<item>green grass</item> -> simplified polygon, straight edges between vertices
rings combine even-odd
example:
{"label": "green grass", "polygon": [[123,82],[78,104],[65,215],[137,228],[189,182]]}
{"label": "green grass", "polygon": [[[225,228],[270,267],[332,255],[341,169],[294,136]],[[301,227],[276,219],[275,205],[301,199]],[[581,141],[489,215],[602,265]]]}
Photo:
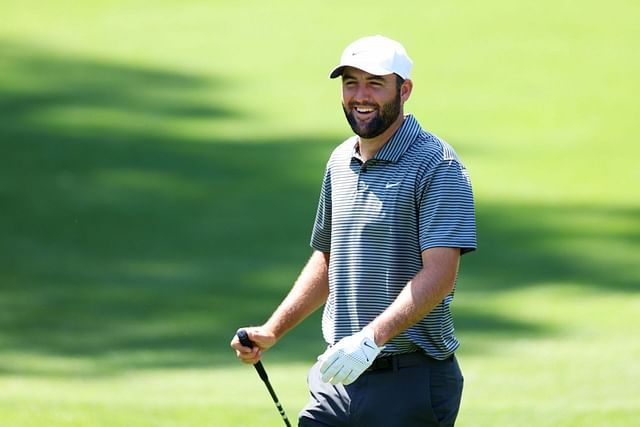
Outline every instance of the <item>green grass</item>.
{"label": "green grass", "polygon": [[[383,33],[403,41],[415,61],[414,93],[407,106],[425,126],[453,144],[471,171],[477,202],[480,251],[464,257],[454,309],[463,346],[458,354],[467,380],[459,426],[633,426],[640,411],[640,347],[634,328],[640,308],[640,215],[637,113],[640,68],[637,2],[483,2],[368,4],[281,2],[142,1],[92,0],[81,4],[61,0],[0,3],[0,397],[1,426],[278,426],[282,423],[255,371],[237,363],[227,343],[238,326],[261,323],[285,294],[309,254],[308,241],[324,164],[333,146],[350,133],[339,107],[339,84],[326,78],[345,44],[363,34]],[[305,372],[322,348],[317,313],[264,357],[272,382],[292,420],[307,400]]]}

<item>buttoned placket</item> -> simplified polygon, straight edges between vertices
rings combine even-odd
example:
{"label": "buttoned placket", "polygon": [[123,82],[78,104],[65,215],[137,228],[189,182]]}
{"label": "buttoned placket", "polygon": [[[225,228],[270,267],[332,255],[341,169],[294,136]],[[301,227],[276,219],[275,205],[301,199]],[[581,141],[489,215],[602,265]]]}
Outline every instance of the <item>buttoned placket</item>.
{"label": "buttoned placket", "polygon": [[370,159],[365,162],[362,161],[362,159],[355,149],[351,161],[359,162],[359,169],[357,173],[356,187],[354,193],[354,199],[359,194],[363,194],[367,192],[369,188],[368,184],[362,178],[364,174],[368,173],[368,169],[377,163],[377,160],[374,158]]}

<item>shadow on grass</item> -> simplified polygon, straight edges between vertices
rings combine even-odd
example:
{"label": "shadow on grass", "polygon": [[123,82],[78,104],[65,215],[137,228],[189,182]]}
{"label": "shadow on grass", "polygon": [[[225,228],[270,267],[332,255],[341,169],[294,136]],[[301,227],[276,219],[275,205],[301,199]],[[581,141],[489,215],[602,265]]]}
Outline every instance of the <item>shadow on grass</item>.
{"label": "shadow on grass", "polygon": [[[292,137],[236,143],[211,136],[207,141],[165,135],[162,131],[186,118],[241,119],[242,113],[216,104],[215,91],[233,83],[222,79],[110,64],[48,53],[25,45],[0,43],[0,63],[6,83],[0,83],[0,283],[0,372],[40,375],[72,375],[72,369],[61,372],[47,362],[49,357],[90,360],[92,374],[156,367],[194,367],[236,363],[227,343],[237,326],[262,323],[284,295],[310,253],[308,241],[325,160],[337,140]],[[490,205],[479,201],[480,252],[464,257],[461,292],[497,293],[547,282],[580,282],[604,291],[637,292],[631,253],[638,253],[640,211],[614,207]],[[544,327],[476,310],[461,309],[458,328],[486,333],[536,336],[552,332]],[[318,313],[285,338],[278,348],[278,359],[309,362],[321,349]],[[27,355],[37,357],[36,365],[14,365],[8,362]],[[616,249],[624,256],[601,257],[601,250]],[[204,102],[200,92],[213,93],[214,99]]]}

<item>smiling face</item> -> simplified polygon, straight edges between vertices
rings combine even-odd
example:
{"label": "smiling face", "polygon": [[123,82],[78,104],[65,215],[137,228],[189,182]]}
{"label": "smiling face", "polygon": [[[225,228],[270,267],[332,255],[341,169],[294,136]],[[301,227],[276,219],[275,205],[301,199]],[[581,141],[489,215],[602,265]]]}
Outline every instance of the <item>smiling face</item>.
{"label": "smiling face", "polygon": [[378,137],[390,129],[394,131],[401,124],[403,117],[403,105],[410,93],[411,85],[409,80],[403,81],[402,86],[398,85],[398,77],[394,74],[379,76],[351,67],[345,67],[342,76],[342,102],[345,115],[354,133],[365,139],[372,139]]}

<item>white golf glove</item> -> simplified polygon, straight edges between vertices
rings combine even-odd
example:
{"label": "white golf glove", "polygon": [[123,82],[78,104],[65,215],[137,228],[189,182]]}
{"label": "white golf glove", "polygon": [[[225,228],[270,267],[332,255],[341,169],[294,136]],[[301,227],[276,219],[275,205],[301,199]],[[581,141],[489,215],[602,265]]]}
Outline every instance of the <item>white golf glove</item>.
{"label": "white golf glove", "polygon": [[322,381],[334,384],[341,383],[346,385],[355,381],[366,369],[370,367],[376,357],[384,347],[378,347],[374,340],[374,331],[369,328],[365,328],[358,333],[343,338],[333,346],[329,348],[318,358],[322,363],[320,367],[321,376]]}

